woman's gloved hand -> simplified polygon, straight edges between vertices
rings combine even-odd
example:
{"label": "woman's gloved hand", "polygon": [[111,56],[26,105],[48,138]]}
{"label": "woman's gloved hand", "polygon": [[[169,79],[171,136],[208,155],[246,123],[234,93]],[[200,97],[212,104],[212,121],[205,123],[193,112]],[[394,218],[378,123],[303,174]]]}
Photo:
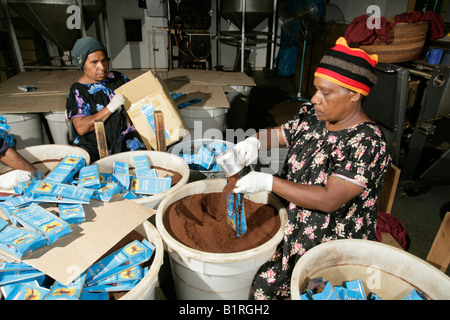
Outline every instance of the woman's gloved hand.
{"label": "woman's gloved hand", "polygon": [[238,180],[233,191],[235,193],[256,193],[264,191],[268,191],[268,192],[272,191],[273,177],[272,175],[265,173],[253,171]]}
{"label": "woman's gloved hand", "polygon": [[255,162],[257,159],[260,146],[260,142],[257,138],[253,137],[250,137],[236,144],[233,148],[235,152],[238,157],[243,159],[246,166],[247,166],[251,163]]}
{"label": "woman's gloved hand", "polygon": [[113,113],[124,104],[124,96],[120,94],[116,94],[111,100],[109,104],[106,107],[111,111],[109,112]]}
{"label": "woman's gloved hand", "polygon": [[21,182],[26,182],[31,180],[32,176],[31,172],[23,170],[14,170],[9,172],[8,172],[0,176],[0,188],[7,189],[11,189],[15,187]]}

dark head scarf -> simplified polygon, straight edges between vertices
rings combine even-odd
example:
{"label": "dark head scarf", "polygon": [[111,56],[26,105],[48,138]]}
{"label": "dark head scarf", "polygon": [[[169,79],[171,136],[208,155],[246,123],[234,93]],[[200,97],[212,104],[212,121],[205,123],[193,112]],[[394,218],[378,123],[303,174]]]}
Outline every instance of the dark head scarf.
{"label": "dark head scarf", "polygon": [[87,57],[90,54],[97,51],[103,51],[107,56],[107,51],[103,44],[93,38],[89,37],[84,37],[77,40],[73,48],[73,52],[75,63],[79,68],[81,70],[82,70]]}

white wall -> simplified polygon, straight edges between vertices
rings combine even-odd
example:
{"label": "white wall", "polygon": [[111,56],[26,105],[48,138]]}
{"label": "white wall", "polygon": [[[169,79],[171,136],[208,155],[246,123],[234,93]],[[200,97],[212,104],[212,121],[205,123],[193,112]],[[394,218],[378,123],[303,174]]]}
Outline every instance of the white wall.
{"label": "white wall", "polygon": [[355,18],[361,15],[367,14],[371,16],[371,12],[367,13],[367,8],[372,5],[376,5],[380,7],[382,17],[393,17],[398,14],[406,12],[408,3],[408,0],[397,0],[393,1],[383,0],[355,0],[351,1],[347,0],[330,0],[330,4],[336,5],[340,8],[344,15],[345,21],[351,22]]}
{"label": "white wall", "polygon": [[[122,0],[107,0],[107,11],[110,45],[110,55],[113,68],[140,68],[145,69],[154,67],[153,44],[153,26],[162,27],[167,27],[167,19],[161,18],[148,17],[145,9],[138,7],[138,1]],[[156,46],[159,50],[156,53],[156,67],[159,69],[167,69],[168,65],[168,49],[167,32],[163,31],[156,31]],[[125,38],[124,19],[131,19],[141,19],[143,24],[142,31],[143,37],[143,41],[139,43],[126,43]]]}
{"label": "white wall", "polygon": [[[167,27],[167,19],[161,18],[147,17],[146,10],[138,7],[137,1],[133,0],[106,0],[109,29],[111,50],[109,50],[113,68],[154,68],[153,49],[153,33],[152,26],[158,26]],[[143,43],[125,43],[124,18],[139,18],[143,20]],[[166,31],[156,31],[156,46],[158,50],[156,54],[156,69],[168,69],[168,40]],[[254,68],[263,68],[266,64],[266,45],[262,44],[252,48],[251,54],[249,60]],[[235,61],[237,52],[235,47],[221,44],[221,64],[226,68],[233,68]],[[221,31],[238,30],[234,25],[230,25],[221,17]],[[212,46],[212,67],[216,66],[216,44],[214,39],[211,44]],[[268,20],[266,19],[254,30],[263,31],[268,31]],[[211,24],[210,33],[215,34],[216,30],[215,14],[213,14]],[[215,0],[212,0],[212,8],[215,12]],[[94,31],[88,30],[88,34]]]}

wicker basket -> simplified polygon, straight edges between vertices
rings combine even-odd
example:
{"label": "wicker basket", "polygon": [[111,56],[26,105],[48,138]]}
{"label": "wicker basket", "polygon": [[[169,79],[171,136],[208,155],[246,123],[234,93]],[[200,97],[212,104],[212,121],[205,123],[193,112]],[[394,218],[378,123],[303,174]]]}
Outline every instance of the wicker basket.
{"label": "wicker basket", "polygon": [[[374,43],[367,45],[360,45],[359,48],[365,51],[369,54],[378,54],[379,62],[384,63],[395,63],[404,62],[416,59],[422,50],[426,38],[429,25],[429,21],[421,21],[413,23],[397,23],[391,30],[388,40],[384,43],[377,38]],[[394,21],[391,17],[386,19],[390,22]]]}

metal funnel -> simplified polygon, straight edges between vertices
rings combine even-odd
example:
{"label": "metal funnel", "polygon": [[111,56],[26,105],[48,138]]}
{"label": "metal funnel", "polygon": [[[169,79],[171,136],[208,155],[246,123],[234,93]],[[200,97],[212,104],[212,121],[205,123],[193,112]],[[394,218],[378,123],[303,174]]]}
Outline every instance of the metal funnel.
{"label": "metal funnel", "polygon": [[[273,0],[246,0],[245,15],[245,32],[250,32],[269,16],[273,14],[274,4]],[[243,7],[242,0],[222,0],[221,5],[221,14],[224,19],[229,20],[237,27],[242,31],[242,15]]]}
{"label": "metal funnel", "polygon": [[[77,39],[81,37],[81,30],[67,28],[66,22],[70,15],[66,12],[69,5],[77,5],[77,1],[73,0],[8,0],[6,4],[41,33],[45,37],[64,51],[72,49]],[[103,0],[85,0],[82,2],[83,10],[83,21],[86,29],[92,24],[105,7],[107,1]]]}

